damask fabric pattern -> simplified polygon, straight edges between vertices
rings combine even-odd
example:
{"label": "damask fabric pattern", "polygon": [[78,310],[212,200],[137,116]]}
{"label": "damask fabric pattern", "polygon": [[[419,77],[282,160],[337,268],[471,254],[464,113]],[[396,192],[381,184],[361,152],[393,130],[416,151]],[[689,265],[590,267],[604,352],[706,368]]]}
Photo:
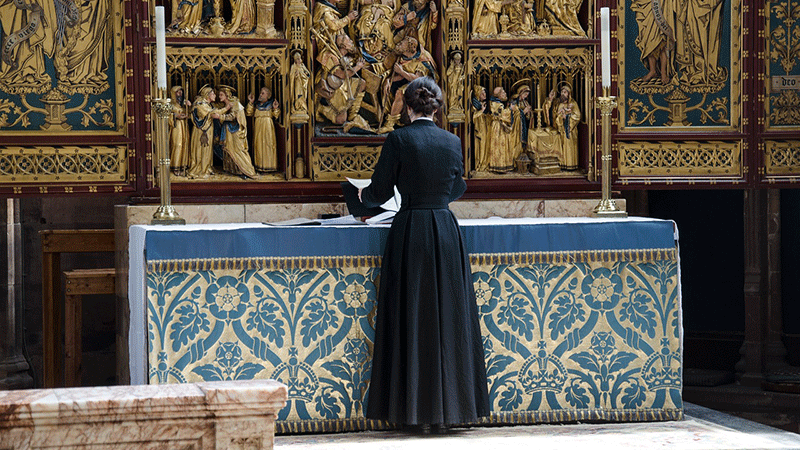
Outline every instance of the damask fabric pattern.
{"label": "damask fabric pattern", "polygon": [[[471,253],[471,263],[483,334],[492,415],[487,421],[499,423],[525,423],[588,420],[666,420],[682,418],[680,285],[677,247],[670,248]],[[205,258],[176,260],[150,260],[147,264],[149,383],[165,383],[262,378],[273,378],[289,386],[289,402],[279,415],[278,432],[314,432],[385,427],[389,424],[365,420],[363,412],[369,396],[370,363],[380,265],[380,256],[342,256]],[[479,230],[465,234],[468,246],[488,237]]]}

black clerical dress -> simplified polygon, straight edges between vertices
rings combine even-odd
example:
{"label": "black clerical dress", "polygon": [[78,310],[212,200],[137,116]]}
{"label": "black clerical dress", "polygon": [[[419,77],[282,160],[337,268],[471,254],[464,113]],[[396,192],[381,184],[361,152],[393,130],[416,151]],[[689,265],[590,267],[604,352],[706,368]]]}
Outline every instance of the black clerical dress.
{"label": "black clerical dress", "polygon": [[393,185],[397,186],[402,198],[401,209],[394,218],[385,248],[381,269],[371,381],[367,400],[366,417],[401,424],[467,424],[489,414],[489,407],[483,347],[469,261],[457,221],[447,205],[465,193],[460,138],[434,125],[432,121],[420,119],[389,134],[384,144],[369,187],[361,193],[365,206],[379,206],[393,195]]}

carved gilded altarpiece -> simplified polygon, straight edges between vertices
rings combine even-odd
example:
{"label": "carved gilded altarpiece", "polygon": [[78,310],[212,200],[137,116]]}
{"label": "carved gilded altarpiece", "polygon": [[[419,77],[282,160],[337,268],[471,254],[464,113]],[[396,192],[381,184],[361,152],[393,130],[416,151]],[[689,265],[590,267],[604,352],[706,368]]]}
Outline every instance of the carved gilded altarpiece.
{"label": "carved gilded altarpiece", "polygon": [[[594,50],[588,46],[566,47],[537,47],[530,44],[530,48],[475,48],[469,50],[467,65],[468,80],[467,90],[470,94],[467,124],[471,177],[480,178],[512,175],[532,177],[543,176],[574,177],[593,176],[593,158],[583,154],[594,147],[595,133],[586,132],[594,128],[593,113],[594,84],[593,80]],[[503,127],[510,128],[516,142],[516,133],[521,133],[522,145],[514,149],[512,143],[507,150],[513,154],[512,167],[505,170],[492,153],[503,147],[498,141],[498,134],[502,136]],[[501,107],[495,107],[501,94],[511,99]],[[520,170],[519,160],[526,158],[529,162],[528,170]],[[582,147],[566,144],[575,138],[586,145]],[[559,104],[562,111],[568,104],[573,114],[559,114]],[[564,124],[573,126],[568,130],[564,128]],[[503,121],[504,112],[508,119]]]}
{"label": "carved gilded altarpiece", "polygon": [[[264,102],[271,104],[265,111],[276,111],[268,117],[272,122],[274,160],[289,161],[283,152],[292,152],[289,143],[279,146],[275,130],[278,125],[285,126],[286,116],[280,113],[291,109],[284,92],[285,78],[288,69],[287,52],[283,46],[271,48],[266,47],[168,46],[166,50],[169,83],[172,89],[177,87],[190,94],[184,98],[191,102],[204,86],[218,91],[222,87],[230,90],[232,103],[238,102],[240,108],[251,107],[263,88],[267,88],[272,95]],[[248,154],[256,147],[253,139],[257,139],[255,121],[251,122],[244,120],[239,132],[244,132]],[[258,181],[284,180],[285,166],[279,166],[276,162],[269,172],[259,170]],[[235,173],[226,172],[224,167],[214,167],[214,178],[218,181],[240,180]],[[214,151],[218,158],[224,151],[219,141],[221,127],[218,120],[214,125]],[[187,116],[191,129],[196,126],[192,105],[184,104],[181,111]],[[185,172],[173,173],[172,182],[179,183],[193,181]],[[242,108],[242,119],[248,114]],[[256,170],[261,169],[256,159]],[[252,94],[253,101],[248,100]]]}
{"label": "carved gilded altarpiece", "polygon": [[[276,122],[286,134],[277,156],[284,164],[273,174],[258,174],[252,181],[279,181],[283,179],[340,180],[347,176],[370,176],[385,134],[407,123],[402,102],[402,93],[411,76],[430,76],[436,79],[445,94],[442,125],[460,133],[465,141],[465,162],[470,176],[485,178],[555,176],[580,180],[593,173],[592,145],[581,143],[593,136],[592,101],[593,46],[586,34],[594,19],[582,19],[592,5],[556,0],[538,4],[521,2],[495,7],[484,2],[401,0],[369,1],[287,1],[265,7],[272,12],[263,20],[259,1],[253,13],[249,2],[211,2],[206,10],[182,1],[174,3],[167,19],[167,57],[171,90],[180,86],[191,103],[202,87],[232,86],[240,103],[266,85],[282,107]],[[473,95],[478,84],[489,91],[486,100],[499,105],[507,119],[501,132],[493,137],[474,124]],[[474,139],[491,140],[497,144],[485,148],[503,147],[502,155],[483,167],[475,161]],[[216,164],[212,176],[199,179],[184,175],[179,167],[174,182],[242,182]],[[565,97],[561,120],[573,128],[561,130],[546,115],[555,117],[557,100],[544,115],[542,106],[551,90]],[[263,63],[251,57],[257,51],[247,40],[260,39],[282,61]],[[183,111],[191,128],[192,104]],[[254,145],[251,129],[246,130],[251,153]],[[253,127],[249,120],[238,129]],[[221,136],[215,131],[215,147]],[[539,146],[547,156],[539,158]]]}
{"label": "carved gilded altarpiece", "polygon": [[[134,98],[131,94],[133,72],[129,69],[133,51],[127,36],[132,26],[131,20],[123,17],[124,2],[109,0],[86,2],[67,1],[42,2],[15,0],[0,4],[0,26],[2,41],[0,49],[0,132],[5,138],[24,145],[0,145],[0,185],[10,186],[15,194],[31,187],[40,193],[85,191],[96,192],[98,187],[119,191],[136,177],[128,172],[128,158],[136,156],[126,137],[135,120],[129,113]],[[90,136],[96,145],[59,145],[63,138],[71,142],[85,142]],[[46,186],[80,182],[82,187]]]}
{"label": "carved gilded altarpiece", "polygon": [[[594,99],[598,94],[597,4],[591,1],[546,0],[541,2],[477,0],[290,0],[142,1],[135,3],[106,0],[83,4],[68,0],[40,3],[12,0],[1,5],[0,96],[0,182],[18,194],[61,183],[60,192],[96,182],[101,190],[155,192],[157,162],[151,108],[155,90],[153,6],[165,5],[169,96],[174,96],[173,119],[184,124],[169,139],[189,146],[200,118],[192,118],[203,86],[215,91],[209,108],[223,108],[231,117],[219,119],[207,136],[216,156],[210,176],[190,177],[190,162],[171,167],[175,184],[201,183],[193,192],[213,192],[215,183],[283,182],[293,180],[320,182],[370,174],[385,134],[407,123],[401,99],[408,75],[434,76],[446,96],[439,123],[463,138],[466,175],[474,179],[531,181],[533,188],[555,177],[584,189],[597,180],[599,126]],[[744,87],[750,48],[746,48],[751,4],[742,0],[626,0],[615,7],[612,32],[615,90],[619,105],[613,120],[616,174],[621,185],[656,180],[746,182],[750,150],[763,154],[765,175],[797,175],[797,141],[785,135],[800,126],[800,67],[797,47],[800,7],[797,1],[770,1],[758,6],[764,25],[755,42],[763,45],[764,74],[755,74],[764,89],[759,125],[768,133],[761,141],[743,138],[752,116],[744,107],[752,93]],[[257,176],[245,176],[227,165],[223,128],[238,136],[238,151],[252,160]],[[220,99],[220,91],[228,92],[231,106]],[[171,154],[191,154],[188,148]]]}
{"label": "carved gilded altarpiece", "polygon": [[[200,183],[213,192],[213,183],[281,182],[290,180],[331,181],[347,176],[369,176],[386,133],[407,123],[401,96],[410,76],[433,76],[446,94],[440,124],[459,134],[465,142],[465,162],[468,176],[480,178],[561,177],[581,183],[594,177],[594,45],[594,5],[583,1],[501,2],[449,0],[317,0],[216,0],[204,2],[160,1],[78,3],[68,0],[44,4],[15,0],[2,7],[3,54],[0,69],[0,129],[20,136],[92,135],[91,143],[63,147],[51,141],[27,140],[5,148],[0,163],[0,181],[42,183],[124,182],[139,191],[155,191],[161,159],[154,151],[165,139],[174,184]],[[152,20],[155,6],[166,7],[167,93],[171,101],[168,138],[156,135],[151,104],[155,98],[155,32]],[[191,167],[200,146],[214,148],[212,167]],[[478,87],[485,89],[485,128],[477,122]],[[237,151],[239,163],[249,158],[256,171],[230,165],[230,151]],[[478,139],[487,150],[480,160],[476,155]],[[488,121],[494,114],[503,119],[490,125]],[[116,138],[95,141],[94,137],[105,135]],[[552,90],[560,99],[547,99]]]}

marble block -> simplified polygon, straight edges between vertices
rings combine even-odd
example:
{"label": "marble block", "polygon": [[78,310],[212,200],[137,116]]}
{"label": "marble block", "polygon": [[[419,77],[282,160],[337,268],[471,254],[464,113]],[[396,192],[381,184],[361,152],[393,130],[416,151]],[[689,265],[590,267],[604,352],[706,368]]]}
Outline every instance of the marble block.
{"label": "marble block", "polygon": [[47,448],[70,449],[183,449],[188,450],[237,449],[268,450],[273,448],[276,415],[287,404],[287,386],[272,380],[249,380],[163,385],[147,385],[0,391],[0,450],[17,450]]}

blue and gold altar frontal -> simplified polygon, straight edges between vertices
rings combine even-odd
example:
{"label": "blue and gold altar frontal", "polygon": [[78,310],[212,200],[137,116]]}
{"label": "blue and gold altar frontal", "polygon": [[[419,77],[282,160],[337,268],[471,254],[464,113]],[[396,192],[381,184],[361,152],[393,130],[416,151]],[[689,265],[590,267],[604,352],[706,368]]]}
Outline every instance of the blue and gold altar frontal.
{"label": "blue and gold altar frontal", "polygon": [[[677,235],[673,222],[647,219],[550,221],[509,219],[497,221],[461,221],[461,229],[469,251],[483,337],[492,414],[485,423],[532,423],[595,420],[624,421],[676,420],[683,417],[681,297]],[[150,384],[264,378],[277,380],[289,386],[289,401],[279,416],[278,433],[319,432],[385,428],[393,425],[367,420],[364,416],[368,395],[381,257],[389,227],[376,226],[324,227],[278,227],[247,225],[233,229],[198,229],[190,227],[146,227],[145,248],[147,380]]]}

